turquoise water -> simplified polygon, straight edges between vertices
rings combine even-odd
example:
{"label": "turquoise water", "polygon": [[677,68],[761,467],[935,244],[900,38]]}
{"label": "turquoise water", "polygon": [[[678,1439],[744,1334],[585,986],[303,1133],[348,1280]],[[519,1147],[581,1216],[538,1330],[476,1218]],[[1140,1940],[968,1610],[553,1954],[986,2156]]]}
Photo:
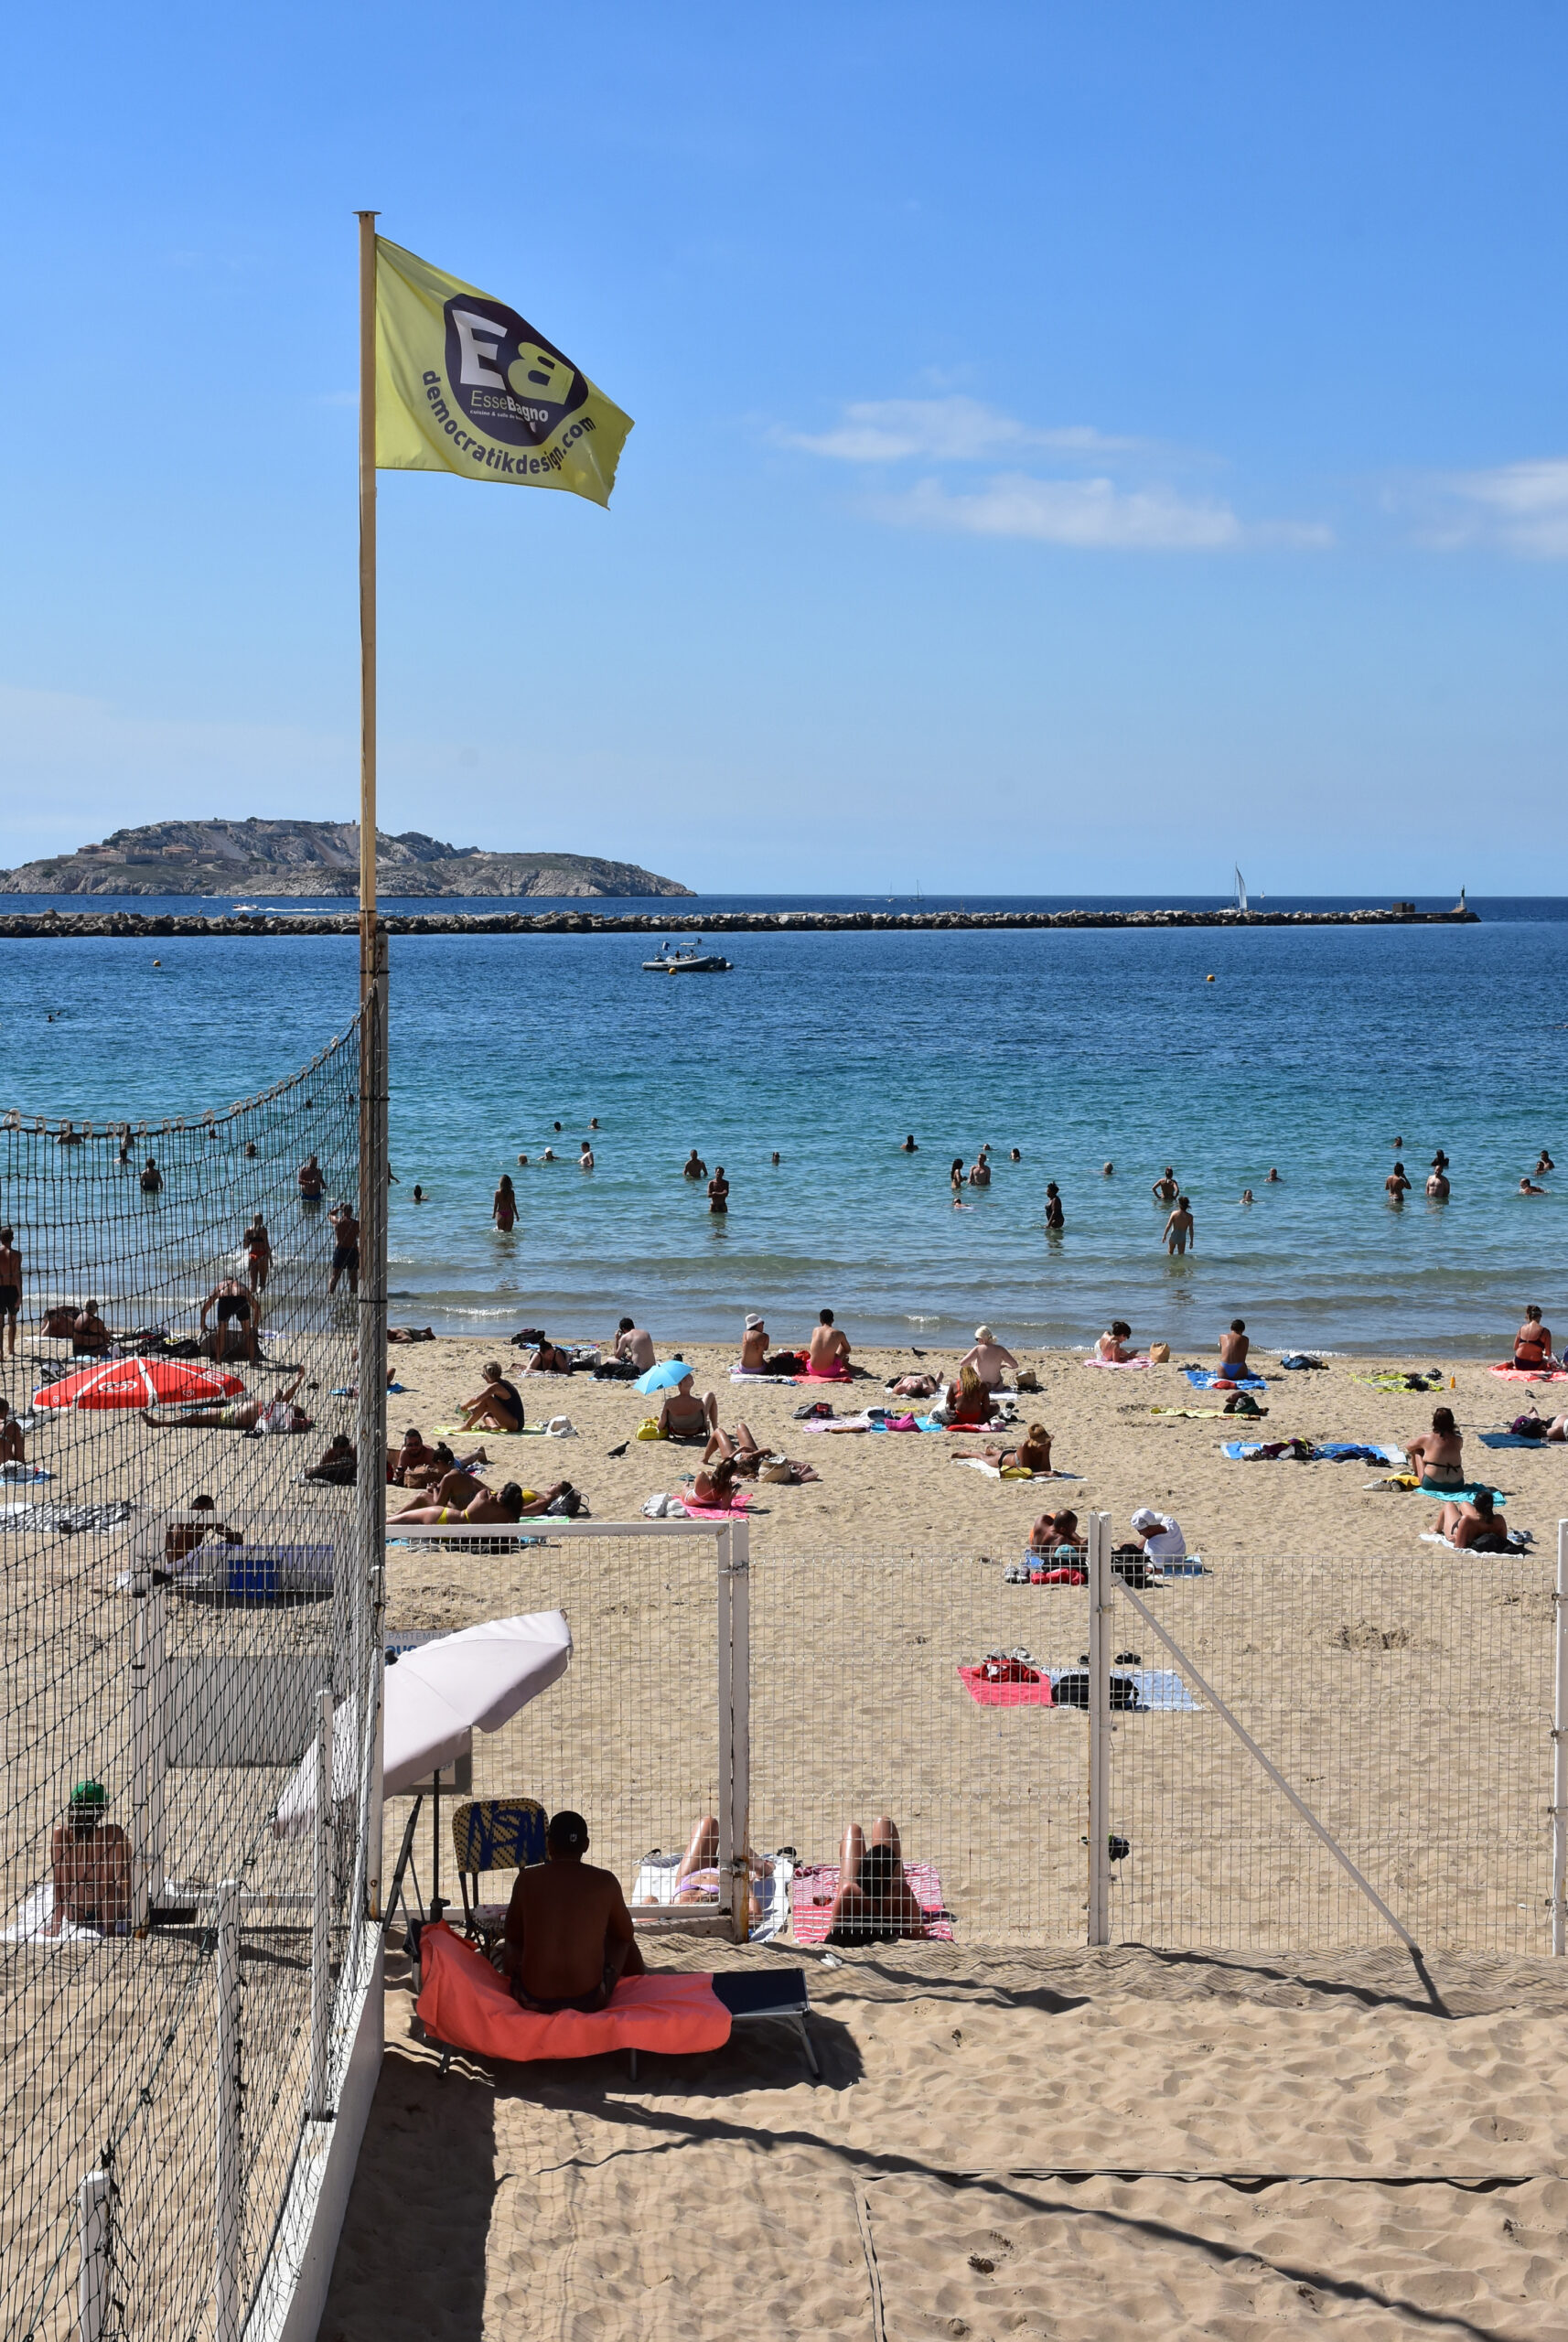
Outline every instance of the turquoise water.
{"label": "turquoise water", "polygon": [[[1263,1345],[1496,1354],[1532,1298],[1568,1333],[1556,1283],[1568,1175],[1562,908],[1527,906],[1476,928],[736,937],[732,975],[673,982],[640,973],[640,937],[395,938],[392,947],[392,1276],[398,1316],[460,1332],[539,1323],[565,1337],[602,1334],[624,1309],[663,1338],[728,1337],[758,1307],[779,1339],[801,1334],[826,1303],[855,1336],[933,1345],[967,1338],[983,1316],[1015,1343],[1087,1342],[1112,1314],[1186,1348],[1240,1312]],[[157,1117],[229,1103],[300,1064],[352,1014],[357,955],[351,940],[0,942],[1,1101],[32,1112]],[[1391,1209],[1381,1191],[1396,1133],[1418,1187],[1435,1146],[1451,1155],[1452,1200]],[[1174,1162],[1197,1216],[1197,1255],[1167,1261],[1150,1182]],[[716,1222],[679,1167],[693,1144],[733,1183],[729,1219]],[[951,1209],[947,1166],[991,1143],[995,1183]],[[521,1219],[510,1237],[489,1226],[490,1194],[503,1167],[515,1177]],[[1565,1167],[1544,1200],[1514,1194],[1543,1143]],[[1045,1180],[1061,1185],[1068,1229],[1048,1241],[1041,1225]],[[596,1113],[597,1169],[579,1173],[576,1144]]]}

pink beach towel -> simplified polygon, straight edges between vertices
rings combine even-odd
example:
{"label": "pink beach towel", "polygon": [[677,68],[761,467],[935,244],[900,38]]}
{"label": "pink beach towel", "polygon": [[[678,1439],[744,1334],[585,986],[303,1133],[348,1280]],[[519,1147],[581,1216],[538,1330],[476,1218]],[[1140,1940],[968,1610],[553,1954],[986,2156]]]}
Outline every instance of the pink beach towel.
{"label": "pink beach towel", "polygon": [[809,1368],[803,1379],[807,1380],[850,1382],[854,1378],[849,1369],[841,1363],[832,1371],[820,1371]]}
{"label": "pink beach towel", "polygon": [[972,1698],[983,1707],[1048,1707],[1054,1704],[1049,1676],[1043,1671],[1036,1682],[1002,1681],[986,1681],[982,1668],[961,1665],[957,1671]]}
{"label": "pink beach towel", "polygon": [[1086,1367],[1112,1370],[1143,1370],[1148,1368],[1152,1362],[1144,1356],[1124,1360],[1105,1359],[1096,1356],[1088,1356],[1080,1361]]}
{"label": "pink beach towel", "polygon": [[736,1491],[728,1507],[702,1506],[688,1493],[682,1493],[678,1499],[689,1517],[703,1520],[723,1520],[746,1517],[754,1508],[754,1499],[748,1491]]}
{"label": "pink beach towel", "polygon": [[[793,1934],[798,1944],[820,1944],[827,1940],[831,1907],[839,1884],[839,1867],[836,1864],[805,1865],[796,1870],[791,1888]],[[906,1878],[927,1918],[925,1934],[928,1939],[954,1941],[953,1919],[946,1913],[941,1880],[932,1865],[907,1861],[903,1864]]]}
{"label": "pink beach towel", "polygon": [[1568,1370],[1558,1369],[1545,1370],[1540,1370],[1518,1369],[1510,1363],[1500,1363],[1489,1366],[1488,1372],[1501,1379],[1530,1383],[1568,1380]]}

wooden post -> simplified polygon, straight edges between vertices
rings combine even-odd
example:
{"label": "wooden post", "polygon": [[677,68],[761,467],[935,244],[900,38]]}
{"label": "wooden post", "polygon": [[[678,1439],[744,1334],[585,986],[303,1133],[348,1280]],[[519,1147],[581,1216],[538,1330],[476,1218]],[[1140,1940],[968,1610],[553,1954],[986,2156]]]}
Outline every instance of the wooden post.
{"label": "wooden post", "polygon": [[359,212],[360,345],[360,423],[359,444],[360,575],[361,660],[361,757],[360,818],[360,886],[361,1001],[371,982],[376,909],[376,759],[377,737],[376,597],[377,568],[376,515],[376,211]]}

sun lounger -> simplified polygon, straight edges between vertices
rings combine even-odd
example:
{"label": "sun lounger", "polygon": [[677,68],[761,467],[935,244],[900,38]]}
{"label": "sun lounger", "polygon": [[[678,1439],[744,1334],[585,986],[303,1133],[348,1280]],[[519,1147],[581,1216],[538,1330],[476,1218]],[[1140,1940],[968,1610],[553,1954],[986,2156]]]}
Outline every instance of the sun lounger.
{"label": "sun lounger", "polygon": [[601,2012],[562,2011],[544,2015],[518,2006],[507,1983],[480,1954],[440,1923],[420,1930],[418,2015],[445,2073],[455,2051],[520,2062],[593,2057],[624,2047],[630,2055],[632,2079],[639,2051],[691,2056],[724,2047],[736,2025],[780,2020],[794,2025],[813,2075],[820,2071],[805,2025],[809,2008],[804,1972],[800,1968],[714,1975],[670,1972],[624,1979]]}

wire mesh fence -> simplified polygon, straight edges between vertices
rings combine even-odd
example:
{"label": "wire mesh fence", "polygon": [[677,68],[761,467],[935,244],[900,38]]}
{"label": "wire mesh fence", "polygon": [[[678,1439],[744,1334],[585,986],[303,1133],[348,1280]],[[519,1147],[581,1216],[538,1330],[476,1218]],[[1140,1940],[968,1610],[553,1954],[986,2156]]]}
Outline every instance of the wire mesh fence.
{"label": "wire mesh fence", "polygon": [[[0,1121],[0,1530],[4,1770],[0,1777],[0,1971],[8,2079],[0,2127],[0,2326],[11,2336],[237,2335],[275,2236],[329,2032],[323,2002],[366,1950],[362,1895],[371,1821],[377,1609],[355,1513],[362,1034],[358,1021],[295,1077],[220,1114],[147,1125]],[[322,1804],[332,1828],[277,1832],[279,1796],[318,1738],[324,1688],[336,1701],[349,1794]]]}

